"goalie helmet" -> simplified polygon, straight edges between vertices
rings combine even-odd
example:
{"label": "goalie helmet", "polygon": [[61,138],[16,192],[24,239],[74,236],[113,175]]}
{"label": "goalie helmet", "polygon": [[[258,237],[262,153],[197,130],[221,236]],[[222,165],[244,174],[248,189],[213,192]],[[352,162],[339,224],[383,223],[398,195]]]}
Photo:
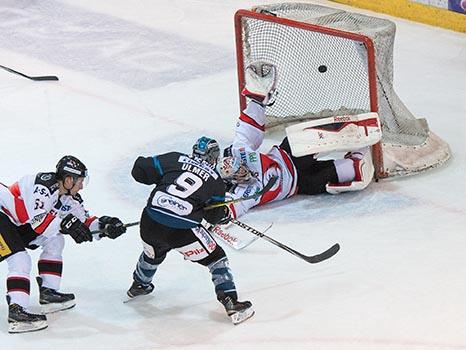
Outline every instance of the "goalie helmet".
{"label": "goalie helmet", "polygon": [[78,177],[87,178],[88,174],[86,166],[78,159],[75,157],[70,155],[66,155],[60,159],[56,166],[56,175],[58,180],[64,180],[68,176],[72,177],[76,181]]}
{"label": "goalie helmet", "polygon": [[220,153],[220,148],[218,142],[215,140],[205,136],[200,137],[192,147],[192,155],[196,157],[200,158],[204,160],[210,164],[216,166]]}
{"label": "goalie helmet", "polygon": [[223,157],[219,162],[217,166],[217,171],[224,180],[233,182],[238,183],[243,183],[247,182],[252,178],[252,174],[246,165],[242,163],[240,159],[236,157],[231,156],[227,157]]}

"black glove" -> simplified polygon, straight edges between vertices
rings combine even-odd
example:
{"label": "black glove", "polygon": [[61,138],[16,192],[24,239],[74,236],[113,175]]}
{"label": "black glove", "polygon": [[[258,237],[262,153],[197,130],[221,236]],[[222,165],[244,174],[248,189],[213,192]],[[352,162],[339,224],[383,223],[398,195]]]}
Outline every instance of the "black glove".
{"label": "black glove", "polygon": [[224,210],[223,217],[219,220],[217,224],[220,225],[225,225],[229,223],[233,218],[232,214],[228,206],[224,205],[226,206],[223,206]]}
{"label": "black glove", "polygon": [[104,230],[104,234],[111,239],[114,239],[118,237],[122,234],[126,232],[126,229],[120,219],[119,219],[115,217],[103,216],[99,218],[99,229]]}
{"label": "black glove", "polygon": [[60,226],[60,230],[62,234],[69,234],[78,244],[87,241],[92,241],[92,235],[88,227],[83,223],[75,216],[69,213],[61,222]]}

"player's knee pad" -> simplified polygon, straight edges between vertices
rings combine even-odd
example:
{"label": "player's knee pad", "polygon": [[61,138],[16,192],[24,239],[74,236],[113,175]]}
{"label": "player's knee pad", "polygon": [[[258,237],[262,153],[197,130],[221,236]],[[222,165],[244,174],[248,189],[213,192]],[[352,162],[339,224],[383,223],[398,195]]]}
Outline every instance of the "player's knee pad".
{"label": "player's knee pad", "polygon": [[42,252],[40,256],[40,259],[51,260],[61,260],[62,258],[62,254],[65,244],[65,239],[63,235],[57,235],[52,238],[47,240],[43,246],[42,244]]}
{"label": "player's knee pad", "polygon": [[163,262],[166,256],[166,253],[161,254],[161,252],[156,250],[153,246],[143,241],[142,240],[143,248],[143,254],[141,255],[148,264],[157,265],[158,265]]}
{"label": "player's knee pad", "polygon": [[148,257],[144,252],[142,255],[144,260],[147,264],[154,265],[159,265],[162,263],[166,256],[166,254],[163,254],[165,255],[159,257],[153,258]]}
{"label": "player's knee pad", "polygon": [[21,251],[12,255],[6,259],[8,266],[10,276],[12,275],[25,277],[29,277],[32,265],[31,258],[29,254],[25,251]]}
{"label": "player's knee pad", "polygon": [[224,252],[223,248],[218,245],[217,246],[214,251],[213,251],[206,257],[201,260],[195,262],[207,267],[212,264],[226,257],[225,250]]}

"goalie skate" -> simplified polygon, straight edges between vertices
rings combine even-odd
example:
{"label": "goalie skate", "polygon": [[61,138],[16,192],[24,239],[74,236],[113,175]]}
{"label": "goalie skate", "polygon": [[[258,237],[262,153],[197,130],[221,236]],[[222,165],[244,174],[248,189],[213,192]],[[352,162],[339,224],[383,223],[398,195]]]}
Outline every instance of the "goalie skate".
{"label": "goalie skate", "polygon": [[10,304],[9,309],[8,320],[9,326],[8,333],[22,333],[36,331],[44,329],[48,327],[46,316],[37,314],[28,313],[24,308],[17,304]]}

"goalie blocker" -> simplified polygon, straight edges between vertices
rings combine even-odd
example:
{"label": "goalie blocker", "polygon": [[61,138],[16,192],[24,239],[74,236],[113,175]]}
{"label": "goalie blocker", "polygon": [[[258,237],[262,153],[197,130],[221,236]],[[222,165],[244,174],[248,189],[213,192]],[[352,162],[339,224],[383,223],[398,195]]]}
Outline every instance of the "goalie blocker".
{"label": "goalie blocker", "polygon": [[[366,188],[372,180],[374,172],[371,154],[369,147],[379,142],[382,136],[379,118],[377,113],[372,112],[356,115],[350,115],[338,116],[314,120],[302,123],[296,124],[285,129],[293,156],[298,157],[320,153],[348,151],[345,158],[354,159],[356,175],[354,181],[345,183],[327,184],[326,189],[328,193],[335,194],[350,191],[357,191]],[[360,150],[366,148],[366,152],[357,152]]]}

